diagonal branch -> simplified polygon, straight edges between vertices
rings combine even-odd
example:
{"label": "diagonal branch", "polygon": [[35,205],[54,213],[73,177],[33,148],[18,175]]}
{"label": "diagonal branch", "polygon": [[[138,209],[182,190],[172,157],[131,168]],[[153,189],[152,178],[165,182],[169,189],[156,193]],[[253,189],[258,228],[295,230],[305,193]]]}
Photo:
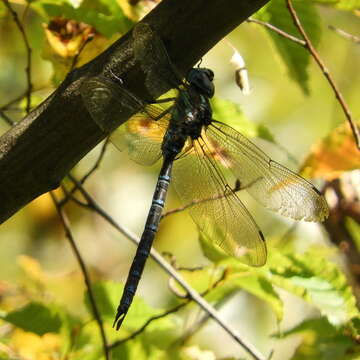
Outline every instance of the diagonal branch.
{"label": "diagonal branch", "polygon": [[249,23],[253,23],[264,26],[265,27],[270,30],[275,32],[281,36],[298,44],[302,46],[306,47],[306,42],[288,33],[281,29],[280,29],[273,25],[267,22],[262,21],[257,19],[250,18],[246,20]]}
{"label": "diagonal branch", "polygon": [[[132,55],[132,41],[131,34],[127,33],[91,62],[71,72],[57,90],[23,120],[0,138],[0,224],[26,204],[38,196],[57,187],[62,179],[80,159],[84,156],[96,145],[107,136],[92,119],[84,106],[79,90],[83,82],[91,76],[106,75],[110,68],[117,74],[125,75],[128,89],[141,98],[150,98],[143,81],[144,75]],[[164,41],[172,61],[180,72],[184,73],[221,39],[270,0],[164,0],[142,20],[150,24]],[[112,126],[119,126],[131,116],[133,111],[121,109],[114,106],[113,114],[108,114],[109,120],[115,113],[120,121]],[[118,110],[122,110],[120,119]]]}
{"label": "diagonal branch", "polygon": [[349,108],[336,84],[324,63],[320,57],[318,53],[312,44],[303,27],[292,4],[292,0],[285,0],[287,7],[295,25],[302,36],[306,44],[306,47],[322,71],[324,75],[328,81],[335,94],[335,95],[341,106],[348,122],[353,133],[358,149],[360,149],[360,135],[359,130],[353,119]]}
{"label": "diagonal branch", "polygon": [[357,44],[360,44],[360,37],[357,36],[349,33],[339,28],[334,27],[333,25],[329,25],[328,27],[331,31],[332,30],[343,37],[352,41]]}

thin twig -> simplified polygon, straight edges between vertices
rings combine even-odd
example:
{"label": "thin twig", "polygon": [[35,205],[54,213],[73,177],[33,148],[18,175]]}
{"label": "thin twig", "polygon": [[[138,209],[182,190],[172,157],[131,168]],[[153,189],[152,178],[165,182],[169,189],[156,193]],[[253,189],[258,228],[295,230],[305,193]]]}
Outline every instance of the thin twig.
{"label": "thin twig", "polygon": [[82,272],[89,296],[89,299],[92,311],[99,328],[102,340],[105,358],[106,360],[110,360],[110,357],[108,348],[106,335],[101,316],[97,306],[94,294],[92,290],[91,280],[89,275],[85,264],[71,232],[70,227],[69,221],[63,209],[59,204],[59,202],[55,195],[51,190],[50,194],[55,206],[61,222],[65,232],[65,235],[68,240],[77,260]]}
{"label": "thin twig", "polygon": [[24,98],[25,95],[26,97],[27,91],[26,91],[24,92],[20,95],[13,99],[9,101],[0,107],[1,110],[9,110],[7,109],[11,107],[10,106],[16,103]]}
{"label": "thin twig", "polygon": [[12,15],[15,22],[23,38],[24,43],[26,48],[26,62],[27,62],[25,70],[26,73],[27,83],[26,100],[27,98],[26,107],[26,113],[30,113],[31,103],[32,82],[31,79],[31,53],[32,51],[24,28],[19,19],[17,14],[12,8],[8,0],[3,0],[4,3]]}
{"label": "thin twig", "polygon": [[103,143],[98,157],[94,164],[86,174],[81,178],[80,183],[83,184],[84,184],[87,179],[98,169],[103,159],[108,145],[109,145],[110,139],[108,136],[104,141]]}
{"label": "thin twig", "polygon": [[192,300],[188,299],[184,302],[179,304],[168,310],[158,315],[156,315],[148,319],[140,328],[133,332],[128,336],[122,339],[120,339],[108,345],[108,349],[112,349],[134,338],[144,331],[148,326],[150,323],[154,321],[165,317],[180,310],[182,308],[186,306],[186,305]]}
{"label": "thin twig", "polygon": [[[167,316],[178,311],[187,305],[191,302],[191,297],[190,299],[188,295],[185,301],[162,313],[154,316],[150,318],[137,330],[127,337],[116,341],[112,344],[108,345],[110,349],[125,343],[125,342],[134,338],[146,329],[147,326],[152,322],[159,319]],[[206,296],[209,292],[218,286],[220,282],[224,280],[226,271],[224,271],[221,277],[205,291],[201,294],[202,297]],[[182,295],[181,298],[183,298]]]}
{"label": "thin twig", "polygon": [[[103,143],[98,157],[94,164],[86,174],[80,179],[79,184],[83,185],[86,181],[99,167],[104,157],[107,147],[109,143],[109,137],[107,137]],[[78,189],[75,183],[71,190],[67,190],[64,186],[63,188],[64,192],[67,195],[61,201],[61,205],[62,205],[67,202],[70,197],[76,202],[77,202],[81,201],[73,197],[74,192]]]}
{"label": "thin twig", "polygon": [[328,27],[329,29],[334,31],[343,37],[348,39],[358,44],[360,43],[360,37],[356,36],[345,31],[341,29],[337,28],[332,25],[328,25]]}
{"label": "thin twig", "polygon": [[338,100],[349,123],[351,129],[353,133],[358,149],[360,149],[360,135],[359,130],[357,126],[353,121],[352,116],[348,107],[341,93],[321,58],[312,44],[303,27],[292,4],[292,0],[286,0],[287,7],[295,25],[302,36],[306,43],[306,47],[321,69],[324,75],[328,81],[334,92],[335,96]]}
{"label": "thin twig", "polygon": [[[166,262],[156,250],[152,248],[150,254],[150,255],[155,261],[158,264],[186,290],[190,298],[194,301],[206,312],[240,345],[257,360],[263,360],[264,358],[262,354],[257,349],[241,336],[238,333],[231,325],[223,321],[219,313],[191,287],[171,265]],[[79,190],[88,203],[87,208],[96,212],[123,235],[137,245],[139,244],[139,238],[125,228],[120,225],[108,214],[103,210],[87,192],[81,184],[71,174],[69,177],[77,186]]]}
{"label": "thin twig", "polygon": [[6,115],[4,111],[0,109],[0,117],[2,117],[8,125],[12,126],[14,125],[14,121],[8,116]]}
{"label": "thin twig", "polygon": [[288,39],[302,46],[306,47],[306,42],[278,28],[271,24],[257,19],[249,18],[246,21],[246,22],[251,23],[253,23],[261,25],[265,27]]}
{"label": "thin twig", "polygon": [[[196,333],[204,326],[209,319],[210,318],[208,314],[206,313],[198,319],[178,340],[179,344],[184,344]],[[231,294],[228,294],[214,305],[215,309],[219,309],[229,302],[229,301],[234,295],[234,293],[229,293]]]}
{"label": "thin twig", "polygon": [[82,206],[83,207],[88,205],[77,198],[68,190],[63,182],[62,182],[60,186],[64,194],[64,198],[60,200],[59,201],[59,206],[64,206],[70,199],[78,205]]}
{"label": "thin twig", "polygon": [[72,71],[75,67],[78,61],[78,59],[81,53],[85,47],[89,42],[93,40],[94,36],[94,34],[89,34],[86,39],[82,43],[80,48],[74,57],[72,61],[72,63],[70,67],[70,71]]}

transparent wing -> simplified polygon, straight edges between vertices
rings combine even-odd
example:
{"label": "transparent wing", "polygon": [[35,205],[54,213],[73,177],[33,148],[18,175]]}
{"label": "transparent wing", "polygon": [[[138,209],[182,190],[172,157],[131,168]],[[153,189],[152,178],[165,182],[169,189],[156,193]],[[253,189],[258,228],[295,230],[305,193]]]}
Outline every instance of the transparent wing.
{"label": "transparent wing", "polygon": [[214,121],[207,131],[211,141],[213,150],[222,163],[231,170],[240,181],[242,186],[258,201],[267,208],[277,211],[283,215],[297,220],[316,221],[320,221],[328,216],[328,207],[324,198],[312,184],[290,170],[272,160],[262,151],[245,137],[232,128],[224,124]]}
{"label": "transparent wing", "polygon": [[176,190],[184,205],[196,201],[195,205],[189,207],[190,214],[204,236],[219,246],[228,254],[235,257],[252,266],[262,266],[266,260],[266,247],[263,235],[250,214],[240,200],[225,182],[218,166],[207,150],[204,142],[200,139],[194,142],[194,147],[184,155],[174,162],[173,181]]}
{"label": "transparent wing", "polygon": [[101,76],[97,76],[88,79],[84,81],[80,89],[81,95],[87,109],[94,120],[104,132],[108,133],[121,124],[135,112],[144,107],[146,104],[133,96],[124,88],[119,84],[111,80]]}
{"label": "transparent wing", "polygon": [[[165,109],[159,105],[148,105],[119,84],[109,79],[100,76],[91,78],[85,82],[80,91],[85,103],[91,115],[103,131],[109,132],[109,119],[113,125],[111,130],[120,124],[119,119],[124,117],[126,112],[129,119],[119,127],[112,132],[110,138],[111,141],[121,152],[127,148],[131,159],[140,164],[145,165],[150,165],[156,162],[161,156],[161,145],[163,137],[167,128],[170,115],[169,109]],[[140,112],[130,117],[131,113],[138,109],[142,109]]]}
{"label": "transparent wing", "polygon": [[181,82],[181,77],[170,59],[164,44],[162,40],[156,32],[146,23],[138,23],[133,30],[133,45],[135,58],[139,61],[142,68],[146,75],[146,79],[145,84],[151,94],[155,97],[171,88],[176,88]]}
{"label": "transparent wing", "polygon": [[[168,114],[155,121],[148,113],[142,112],[135,115],[112,133],[110,139],[115,146],[121,151],[127,148],[130,157],[132,160],[142,165],[150,165],[156,162],[162,155],[161,147],[163,138],[167,128],[170,115]],[[151,114],[155,116],[155,107],[151,106],[146,109],[151,110]],[[160,115],[161,111],[156,113]]]}

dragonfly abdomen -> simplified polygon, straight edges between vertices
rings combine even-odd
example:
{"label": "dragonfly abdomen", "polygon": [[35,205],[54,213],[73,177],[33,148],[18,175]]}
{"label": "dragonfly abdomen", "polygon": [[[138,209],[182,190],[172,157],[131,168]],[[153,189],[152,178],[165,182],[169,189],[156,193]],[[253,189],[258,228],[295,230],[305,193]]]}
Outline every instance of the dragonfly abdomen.
{"label": "dragonfly abdomen", "polygon": [[114,324],[118,330],[131,304],[140,280],[147,259],[151,250],[152,244],[159,225],[169,185],[171,179],[172,161],[165,158],[160,173],[154,193],[150,210],[146,222],[143,234],[141,238],[132,264],[129,273],[115,319]]}

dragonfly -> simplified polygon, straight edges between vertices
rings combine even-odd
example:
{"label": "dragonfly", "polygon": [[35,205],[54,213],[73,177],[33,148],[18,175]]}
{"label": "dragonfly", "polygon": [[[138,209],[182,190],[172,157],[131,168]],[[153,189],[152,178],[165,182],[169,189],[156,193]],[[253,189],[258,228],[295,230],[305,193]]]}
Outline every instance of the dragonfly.
{"label": "dragonfly", "polygon": [[328,215],[328,207],[323,196],[310,182],[268,157],[265,153],[243,135],[231,127],[213,118],[210,100],[214,94],[214,72],[207,68],[192,68],[183,80],[171,61],[164,44],[159,35],[147,23],[138,23],[133,30],[133,52],[145,75],[145,85],[151,93],[157,94],[170,88],[177,90],[177,97],[161,99],[158,103],[173,101],[168,108],[141,100],[129,91],[121,78],[112,73],[112,79],[98,76],[90,79],[81,91],[84,102],[95,121],[102,127],[104,117],[111,109],[112,104],[142,109],[111,134],[111,142],[122,151],[127,148],[131,159],[142,165],[152,165],[162,158],[162,163],[146,223],[126,281],[113,326],[119,329],[132,303],[160,222],[170,181],[174,184],[175,190],[184,204],[191,204],[189,212],[204,238],[216,244],[226,253],[251,266],[262,266],[266,263],[267,251],[264,236],[244,204],[227,182],[224,173],[230,170],[243,189],[264,206],[296,220],[323,221]]}

